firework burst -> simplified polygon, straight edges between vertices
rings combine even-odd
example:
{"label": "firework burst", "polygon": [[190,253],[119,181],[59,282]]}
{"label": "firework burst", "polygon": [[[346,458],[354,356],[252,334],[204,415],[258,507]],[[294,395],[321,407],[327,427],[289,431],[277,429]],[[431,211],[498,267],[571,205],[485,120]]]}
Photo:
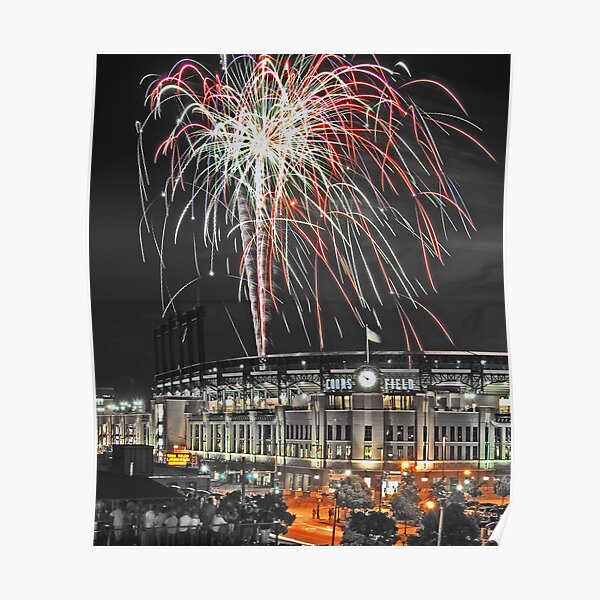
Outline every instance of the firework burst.
{"label": "firework burst", "polygon": [[[362,310],[374,311],[369,295],[380,305],[390,296],[396,305],[409,348],[411,336],[421,346],[402,300],[426,310],[448,336],[440,322],[417,299],[419,290],[406,274],[390,241],[402,228],[419,242],[429,284],[435,290],[430,261],[443,262],[444,248],[430,212],[451,224],[453,212],[466,229],[474,227],[462,198],[444,170],[443,162],[432,132],[463,135],[488,153],[464,128],[467,119],[423,111],[410,99],[409,88],[417,84],[436,86],[461,112],[465,110],[451,91],[432,80],[410,80],[408,72],[396,72],[375,62],[356,64],[339,55],[241,56],[233,57],[217,75],[191,59],[176,64],[169,75],[152,82],[147,93],[150,113],[139,129],[138,157],[143,211],[142,224],[152,236],[161,260],[161,289],[168,294],[163,275],[166,222],[175,219],[174,239],[176,243],[183,221],[201,210],[204,242],[211,250],[210,274],[220,242],[220,223],[226,223],[228,236],[236,236],[241,242],[239,267],[240,297],[244,289],[250,301],[258,356],[267,354],[269,317],[281,309],[283,289],[293,298],[302,319],[301,301],[308,296],[313,305],[321,349],[324,342],[319,286],[323,273],[333,281],[359,324],[363,326]],[[163,156],[170,161],[170,171],[162,189],[165,219],[157,235],[149,218],[152,203],[147,190],[149,183],[142,136],[151,119],[159,119],[169,105],[178,112],[177,122],[155,152],[155,160]],[[185,206],[174,211],[175,196],[185,193]],[[172,307],[178,292],[162,302],[165,311]]]}

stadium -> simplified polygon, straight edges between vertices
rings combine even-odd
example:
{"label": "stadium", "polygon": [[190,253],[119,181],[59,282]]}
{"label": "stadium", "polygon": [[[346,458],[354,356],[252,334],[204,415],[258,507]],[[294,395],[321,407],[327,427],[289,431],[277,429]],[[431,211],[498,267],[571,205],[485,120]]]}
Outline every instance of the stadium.
{"label": "stadium", "polygon": [[[508,358],[507,353],[474,351],[379,351],[371,353],[367,364],[366,351],[275,354],[264,357],[242,357],[212,362],[204,360],[201,308],[175,317],[155,332],[156,373],[152,403],[150,435],[158,461],[164,461],[167,454],[184,451],[192,464],[212,473],[217,480],[236,483],[246,476],[256,484],[298,493],[317,493],[329,490],[334,482],[350,472],[359,474],[384,495],[392,493],[404,471],[418,472],[423,487],[444,476],[453,487],[466,485],[472,476],[487,482],[510,471],[511,430]],[[181,335],[180,327],[185,326],[187,335]]]}

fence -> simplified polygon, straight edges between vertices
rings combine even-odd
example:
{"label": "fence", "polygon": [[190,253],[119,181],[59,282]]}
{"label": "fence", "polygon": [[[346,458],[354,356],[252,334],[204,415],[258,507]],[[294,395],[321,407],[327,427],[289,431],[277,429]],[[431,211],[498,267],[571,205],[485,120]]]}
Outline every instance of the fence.
{"label": "fence", "polygon": [[100,546],[120,545],[125,546],[238,546],[259,545],[263,546],[278,544],[278,537],[271,534],[276,524],[272,523],[230,523],[218,525],[181,526],[177,525],[146,528],[133,525],[118,529],[106,524],[96,523],[94,530],[94,546]]}

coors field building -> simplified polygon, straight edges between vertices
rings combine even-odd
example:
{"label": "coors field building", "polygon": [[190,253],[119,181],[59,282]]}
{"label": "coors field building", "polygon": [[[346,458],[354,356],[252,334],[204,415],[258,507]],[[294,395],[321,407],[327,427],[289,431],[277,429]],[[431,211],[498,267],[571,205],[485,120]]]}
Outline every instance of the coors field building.
{"label": "coors field building", "polygon": [[156,377],[152,404],[151,433],[157,461],[175,449],[188,449],[194,463],[205,466],[229,481],[239,481],[243,469],[257,483],[275,488],[308,492],[324,491],[350,471],[363,476],[368,483],[391,494],[405,470],[417,471],[419,483],[447,477],[452,485],[462,484],[465,477],[474,476],[484,480],[509,471],[511,450],[511,423],[507,353],[463,351],[439,352],[373,351],[367,365],[365,352],[294,353],[206,362],[204,357],[202,308],[175,315],[155,332]]}

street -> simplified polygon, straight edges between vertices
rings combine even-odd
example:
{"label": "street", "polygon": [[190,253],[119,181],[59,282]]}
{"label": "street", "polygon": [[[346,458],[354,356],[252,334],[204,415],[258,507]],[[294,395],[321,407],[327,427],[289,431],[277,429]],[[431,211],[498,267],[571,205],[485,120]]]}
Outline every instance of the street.
{"label": "street", "polygon": [[[331,545],[333,523],[328,520],[328,511],[331,505],[324,499],[320,511],[320,519],[313,519],[312,511],[317,505],[316,499],[312,498],[308,498],[296,499],[292,497],[286,497],[289,512],[296,515],[296,519],[293,524],[289,528],[285,537],[291,539],[306,543],[317,545]],[[343,534],[343,529],[336,524],[335,546],[339,545]],[[412,526],[407,526],[407,536],[416,533],[416,527]],[[404,532],[404,525],[401,523],[398,529],[400,537]],[[402,545],[402,539],[395,544]]]}

